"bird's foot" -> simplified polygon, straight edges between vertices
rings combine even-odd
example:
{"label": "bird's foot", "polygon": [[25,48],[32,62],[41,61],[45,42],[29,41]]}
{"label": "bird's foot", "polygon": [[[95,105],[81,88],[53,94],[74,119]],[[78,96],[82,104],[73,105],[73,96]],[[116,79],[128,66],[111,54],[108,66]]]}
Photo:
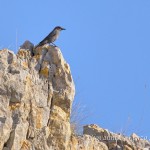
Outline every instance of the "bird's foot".
{"label": "bird's foot", "polygon": [[54,43],[50,43],[55,47],[57,47]]}

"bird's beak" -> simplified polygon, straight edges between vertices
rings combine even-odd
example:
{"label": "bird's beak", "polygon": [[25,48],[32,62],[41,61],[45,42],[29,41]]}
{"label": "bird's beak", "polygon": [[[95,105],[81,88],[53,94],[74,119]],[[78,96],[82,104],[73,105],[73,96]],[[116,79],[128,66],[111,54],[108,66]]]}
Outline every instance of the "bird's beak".
{"label": "bird's beak", "polygon": [[61,28],[61,30],[67,30],[65,28]]}

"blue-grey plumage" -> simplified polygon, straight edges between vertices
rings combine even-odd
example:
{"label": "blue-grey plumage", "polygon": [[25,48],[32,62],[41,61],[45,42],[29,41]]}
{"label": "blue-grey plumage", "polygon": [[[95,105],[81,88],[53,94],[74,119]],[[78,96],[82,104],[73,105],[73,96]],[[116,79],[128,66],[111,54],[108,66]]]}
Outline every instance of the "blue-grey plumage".
{"label": "blue-grey plumage", "polygon": [[58,39],[60,32],[60,31],[65,30],[65,29],[59,26],[58,26],[54,28],[52,32],[49,32],[51,33],[47,36],[37,45],[34,47],[36,48],[40,46],[43,46],[45,44],[54,44],[52,45],[56,46],[53,42]]}

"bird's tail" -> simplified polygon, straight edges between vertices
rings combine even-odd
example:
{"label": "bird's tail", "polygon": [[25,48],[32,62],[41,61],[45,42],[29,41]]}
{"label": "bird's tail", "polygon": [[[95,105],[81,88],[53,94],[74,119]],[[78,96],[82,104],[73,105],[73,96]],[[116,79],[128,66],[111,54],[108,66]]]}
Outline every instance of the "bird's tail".
{"label": "bird's tail", "polygon": [[35,44],[34,49],[35,49],[40,46],[41,46],[40,43],[36,45]]}

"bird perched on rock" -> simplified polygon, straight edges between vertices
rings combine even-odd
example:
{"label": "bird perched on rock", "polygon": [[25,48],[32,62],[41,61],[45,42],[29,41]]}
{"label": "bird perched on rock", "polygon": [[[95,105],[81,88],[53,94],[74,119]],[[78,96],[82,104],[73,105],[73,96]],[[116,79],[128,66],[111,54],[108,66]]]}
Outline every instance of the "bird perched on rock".
{"label": "bird perched on rock", "polygon": [[43,46],[45,44],[51,44],[55,46],[56,46],[53,42],[59,37],[60,31],[65,30],[65,29],[59,26],[58,26],[54,28],[52,32],[50,32],[48,36],[47,36],[37,45],[34,47],[36,48],[40,46]]}

